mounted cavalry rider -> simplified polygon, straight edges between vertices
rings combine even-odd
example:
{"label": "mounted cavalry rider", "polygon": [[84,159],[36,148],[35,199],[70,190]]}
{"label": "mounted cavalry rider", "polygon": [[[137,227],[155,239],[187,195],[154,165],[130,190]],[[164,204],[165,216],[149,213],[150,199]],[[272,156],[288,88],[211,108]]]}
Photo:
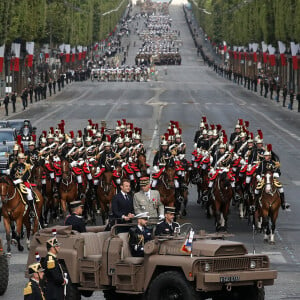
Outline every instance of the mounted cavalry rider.
{"label": "mounted cavalry rider", "polygon": [[208,138],[208,132],[205,128],[202,132],[202,134],[198,139],[197,143],[196,148],[200,148],[202,150],[208,150],[210,145],[210,142]]}
{"label": "mounted cavalry rider", "polygon": [[265,184],[265,180],[264,179],[265,173],[269,170],[273,172],[274,183],[278,190],[280,194],[281,204],[282,209],[284,210],[289,208],[290,206],[289,204],[285,202],[285,197],[283,187],[281,183],[278,179],[281,173],[280,170],[280,164],[278,161],[274,161],[272,158],[272,146],[270,143],[267,147],[267,149],[264,153],[264,158],[260,164],[256,172],[257,185],[255,191],[255,201],[257,204],[261,195],[261,192]]}
{"label": "mounted cavalry rider", "polygon": [[[160,169],[160,168],[164,167],[166,163],[166,159],[167,159],[171,157],[171,152],[169,151],[169,147],[168,143],[165,139],[161,141],[159,150],[155,155],[153,161],[153,171],[154,173],[158,173]],[[155,177],[152,182],[152,188],[155,188],[157,184],[157,180]]]}
{"label": "mounted cavalry rider", "polygon": [[128,148],[124,145],[124,139],[120,137],[118,139],[117,137],[116,143],[117,145],[115,149],[115,152],[119,154],[120,158],[123,162],[128,162],[129,156],[129,152]]}
{"label": "mounted cavalry rider", "polygon": [[[208,198],[211,194],[211,193],[214,183],[214,181],[219,173],[228,172],[229,172],[229,167],[232,161],[232,155],[230,151],[226,151],[226,138],[223,138],[223,143],[220,144],[218,149],[214,155],[213,158],[211,165],[212,166],[209,173]],[[234,191],[235,183],[233,176],[232,178],[231,185]]]}
{"label": "mounted cavalry rider", "polygon": [[35,142],[34,141],[30,141],[28,144],[28,150],[26,150],[25,155],[27,158],[26,162],[33,165],[37,160],[39,156],[39,152],[37,150],[35,146]]}
{"label": "mounted cavalry rider", "polygon": [[31,174],[30,170],[31,170],[32,166],[29,164],[25,163],[25,159],[26,159],[23,153],[19,153],[18,156],[17,162],[14,163],[11,168],[10,173],[11,178],[13,182],[20,192],[21,192],[24,199],[27,199],[30,209],[30,214],[34,216],[35,214],[33,206],[33,197],[32,190],[30,184],[28,180]]}
{"label": "mounted cavalry rider", "polygon": [[101,167],[105,167],[107,164],[111,166],[115,164],[114,163],[116,158],[116,153],[112,150],[111,146],[111,142],[109,141],[105,141],[103,145],[104,145],[104,150],[101,154],[99,160],[99,166]]}
{"label": "mounted cavalry rider", "polygon": [[15,144],[13,148],[13,153],[9,155],[9,157],[8,164],[10,168],[13,164],[13,163],[17,162],[18,154],[21,149],[21,146],[19,144]]}

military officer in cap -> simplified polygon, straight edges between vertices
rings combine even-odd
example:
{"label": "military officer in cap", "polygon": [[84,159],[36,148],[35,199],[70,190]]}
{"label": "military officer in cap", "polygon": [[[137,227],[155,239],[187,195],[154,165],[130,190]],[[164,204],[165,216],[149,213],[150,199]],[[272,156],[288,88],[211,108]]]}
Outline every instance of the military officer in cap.
{"label": "military officer in cap", "polygon": [[179,228],[180,226],[178,223],[173,221],[174,220],[175,212],[175,207],[165,207],[165,219],[156,226],[155,235],[173,235],[175,230],[175,228]]}
{"label": "military officer in cap", "polygon": [[83,203],[82,205],[81,201],[74,201],[70,203],[71,215],[67,216],[66,220],[65,221],[65,225],[71,225],[73,230],[75,230],[81,233],[82,232],[86,232],[85,222],[84,221],[82,217],[83,207]]}
{"label": "military officer in cap", "polygon": [[40,281],[42,281],[44,276],[44,270],[39,262],[38,262],[31,264],[28,268],[28,272],[30,279],[25,288],[24,289],[24,300],[44,300],[47,298],[45,298],[43,290],[41,286]]}
{"label": "military officer in cap", "polygon": [[144,177],[140,178],[140,185],[141,189],[139,192],[135,193],[133,198],[134,210],[135,214],[139,214],[144,212],[148,212],[150,218],[158,218],[158,216],[161,220],[164,216],[163,215],[164,211],[164,207],[160,200],[160,195],[158,191],[156,190],[151,190],[150,187],[150,181],[149,177]]}
{"label": "military officer in cap", "polygon": [[45,269],[46,287],[45,295],[47,300],[53,300],[64,299],[64,286],[68,284],[68,279],[64,277],[63,270],[57,258],[58,253],[60,248],[60,244],[55,236],[46,241],[46,245],[48,252],[47,256],[45,258],[42,263],[43,268]]}
{"label": "military officer in cap", "polygon": [[144,247],[145,243],[151,240],[152,240],[152,235],[151,231],[147,226],[148,221],[149,217],[148,212],[144,212],[137,215],[136,216],[138,224],[133,227],[130,228],[129,233],[129,244],[132,256],[137,257],[143,257],[144,255]]}

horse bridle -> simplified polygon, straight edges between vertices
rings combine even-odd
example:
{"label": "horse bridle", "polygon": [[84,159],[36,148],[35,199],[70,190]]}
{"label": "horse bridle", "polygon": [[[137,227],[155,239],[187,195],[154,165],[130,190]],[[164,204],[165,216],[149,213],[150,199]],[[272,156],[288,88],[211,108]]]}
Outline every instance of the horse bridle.
{"label": "horse bridle", "polygon": [[[3,185],[1,185],[0,201],[4,203],[2,204],[6,204],[6,203],[14,198],[16,194],[17,189],[16,188],[15,186],[14,188],[14,192],[12,196],[10,198],[9,195],[9,190],[7,187],[7,191],[6,195],[4,195],[3,190]],[[2,183],[7,184],[8,188],[10,186],[9,182],[8,182],[5,180],[3,180],[0,184]],[[4,200],[3,198],[4,196]]]}

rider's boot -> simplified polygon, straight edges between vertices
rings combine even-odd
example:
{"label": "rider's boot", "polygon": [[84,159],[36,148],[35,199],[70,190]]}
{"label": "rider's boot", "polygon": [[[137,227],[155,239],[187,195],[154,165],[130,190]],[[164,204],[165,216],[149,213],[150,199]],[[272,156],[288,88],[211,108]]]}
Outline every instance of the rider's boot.
{"label": "rider's boot", "polygon": [[285,197],[284,192],[281,192],[280,195],[281,202],[281,206],[283,210],[287,209],[291,206],[289,204],[285,202]]}

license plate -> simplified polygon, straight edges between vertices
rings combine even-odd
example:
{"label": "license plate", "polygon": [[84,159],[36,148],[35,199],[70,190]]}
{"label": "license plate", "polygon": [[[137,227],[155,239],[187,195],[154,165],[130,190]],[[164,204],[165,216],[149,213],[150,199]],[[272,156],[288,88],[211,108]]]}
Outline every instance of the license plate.
{"label": "license plate", "polygon": [[220,282],[222,283],[235,282],[239,281],[240,280],[240,276],[221,276],[220,278]]}

